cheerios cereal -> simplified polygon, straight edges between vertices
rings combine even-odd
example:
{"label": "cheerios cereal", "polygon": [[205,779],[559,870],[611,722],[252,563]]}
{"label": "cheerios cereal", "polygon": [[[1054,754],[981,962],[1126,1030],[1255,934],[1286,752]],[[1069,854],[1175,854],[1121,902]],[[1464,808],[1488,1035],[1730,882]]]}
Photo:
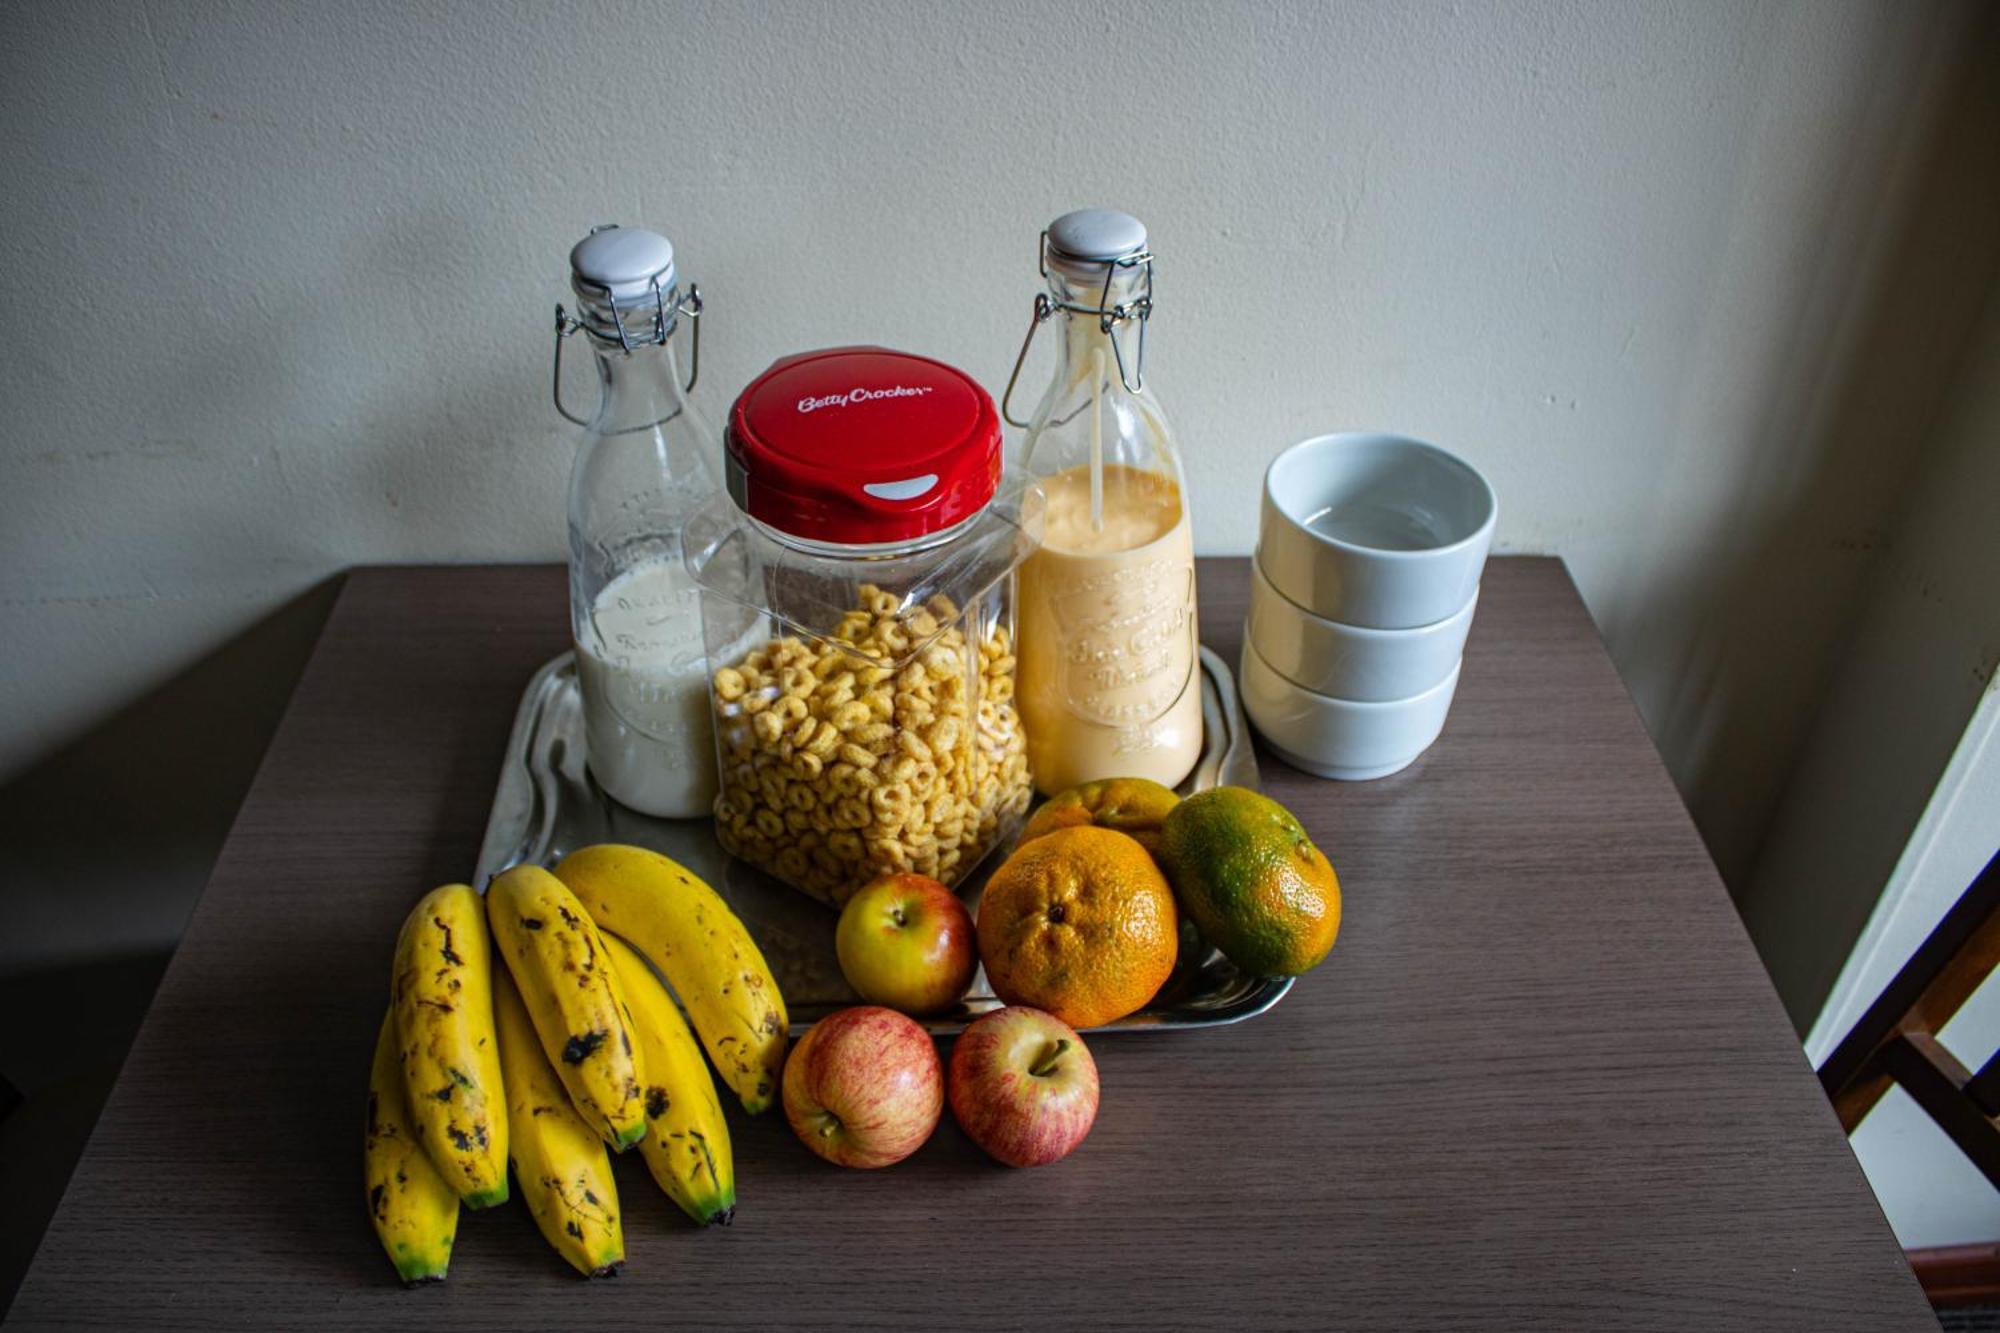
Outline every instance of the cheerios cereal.
{"label": "cheerios cereal", "polygon": [[716,833],[724,848],[836,906],[879,874],[911,870],[951,884],[979,861],[1031,801],[1024,733],[1013,700],[1015,657],[1008,629],[997,626],[971,650],[955,604],[940,594],[913,608],[879,586],[862,585],[856,608],[844,614],[828,640],[812,642],[788,635],[763,644],[712,675],[722,765],[721,790],[715,805]]}

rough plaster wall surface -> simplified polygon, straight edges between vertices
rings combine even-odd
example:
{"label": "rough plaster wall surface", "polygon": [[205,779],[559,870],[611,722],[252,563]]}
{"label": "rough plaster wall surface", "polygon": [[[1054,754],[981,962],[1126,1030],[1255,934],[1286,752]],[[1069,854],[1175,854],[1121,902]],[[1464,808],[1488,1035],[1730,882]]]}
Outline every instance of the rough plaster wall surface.
{"label": "rough plaster wall surface", "polygon": [[[702,390],[710,414],[775,355],[813,345],[871,340],[935,353],[1002,384],[1033,293],[1035,232],[1064,208],[1103,201],[1141,214],[1163,259],[1150,369],[1183,438],[1201,550],[1246,553],[1256,537],[1256,470],[1289,441],[1332,428],[1399,428],[1443,442],[1484,468],[1503,497],[1499,549],[1564,554],[1726,871],[1745,864],[1813,696],[1877,513],[1901,484],[1899,450],[1837,449],[1838,388],[1855,359],[1940,67],[1971,6],[1949,3],[1152,4],[1027,0],[1010,3],[343,5],[194,3],[7,5],[0,26],[0,306],[9,314],[0,366],[0,596],[10,648],[0,660],[0,774],[16,771],[328,572],[354,562],[558,559],[568,443],[545,398],[549,316],[568,246],[592,223],[614,219],[667,230],[710,300]],[[1753,643],[1738,642],[1727,617],[1774,595],[1786,604]]]}

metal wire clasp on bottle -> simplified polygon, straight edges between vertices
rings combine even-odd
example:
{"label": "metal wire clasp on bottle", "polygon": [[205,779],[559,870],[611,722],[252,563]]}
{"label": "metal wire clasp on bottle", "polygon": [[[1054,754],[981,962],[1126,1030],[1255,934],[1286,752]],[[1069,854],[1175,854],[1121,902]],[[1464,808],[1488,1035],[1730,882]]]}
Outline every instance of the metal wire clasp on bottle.
{"label": "metal wire clasp on bottle", "polygon": [[[664,344],[682,316],[688,319],[691,327],[690,372],[681,392],[690,393],[698,381],[701,338],[700,317],[704,308],[698,285],[690,282],[685,298],[677,290],[663,291],[656,278],[650,285],[655,305],[649,335],[635,340],[626,327],[609,286],[575,276],[572,282],[602,292],[610,310],[618,344],[627,354],[637,346]],[[611,336],[568,314],[561,302],[555,308],[552,398],[557,411],[573,424],[588,425],[588,420],[569,411],[561,399],[560,371],[564,341],[580,329],[608,343]]]}
{"label": "metal wire clasp on bottle", "polygon": [[[1011,398],[1029,350],[1040,326],[1058,311],[1096,316],[1112,347],[1121,382],[1128,392],[1139,393],[1144,387],[1145,330],[1153,307],[1154,267],[1151,249],[1112,260],[1079,260],[1065,256],[1067,262],[1101,264],[1105,275],[1096,306],[1054,299],[1046,291],[1035,295],[1031,319],[1001,402],[1003,419],[1017,428],[1027,428],[1031,423],[1016,419],[1011,412]],[[1111,304],[1111,289],[1118,270],[1143,269],[1144,291],[1129,303]],[[1129,321],[1137,321],[1138,337],[1133,370],[1129,375],[1118,338],[1112,333],[1116,325]],[[1048,231],[1042,231],[1038,244],[1038,268],[1045,282],[1048,278]]]}

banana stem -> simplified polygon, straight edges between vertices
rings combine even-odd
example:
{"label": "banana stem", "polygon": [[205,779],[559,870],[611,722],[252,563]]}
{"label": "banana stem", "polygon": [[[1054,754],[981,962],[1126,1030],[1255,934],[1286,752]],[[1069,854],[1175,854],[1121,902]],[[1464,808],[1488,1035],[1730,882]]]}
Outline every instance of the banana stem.
{"label": "banana stem", "polygon": [[1050,1047],[1046,1048],[1029,1070],[1031,1076],[1045,1077],[1053,1072],[1060,1058],[1066,1051],[1070,1044],[1067,1038],[1059,1039]]}

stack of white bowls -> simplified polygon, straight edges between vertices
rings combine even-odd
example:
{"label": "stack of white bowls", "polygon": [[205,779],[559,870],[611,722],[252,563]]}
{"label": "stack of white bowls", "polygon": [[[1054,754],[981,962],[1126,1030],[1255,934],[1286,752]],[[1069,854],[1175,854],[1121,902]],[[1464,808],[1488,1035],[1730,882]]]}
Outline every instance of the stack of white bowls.
{"label": "stack of white bowls", "polygon": [[1492,488],[1474,467],[1436,446],[1392,434],[1348,433],[1315,437],[1289,448],[1267,469],[1239,685],[1248,717],[1279,756],[1300,769],[1331,779],[1364,780],[1386,776],[1409,766],[1439,735],[1458,684],[1460,664],[1498,511]]}

